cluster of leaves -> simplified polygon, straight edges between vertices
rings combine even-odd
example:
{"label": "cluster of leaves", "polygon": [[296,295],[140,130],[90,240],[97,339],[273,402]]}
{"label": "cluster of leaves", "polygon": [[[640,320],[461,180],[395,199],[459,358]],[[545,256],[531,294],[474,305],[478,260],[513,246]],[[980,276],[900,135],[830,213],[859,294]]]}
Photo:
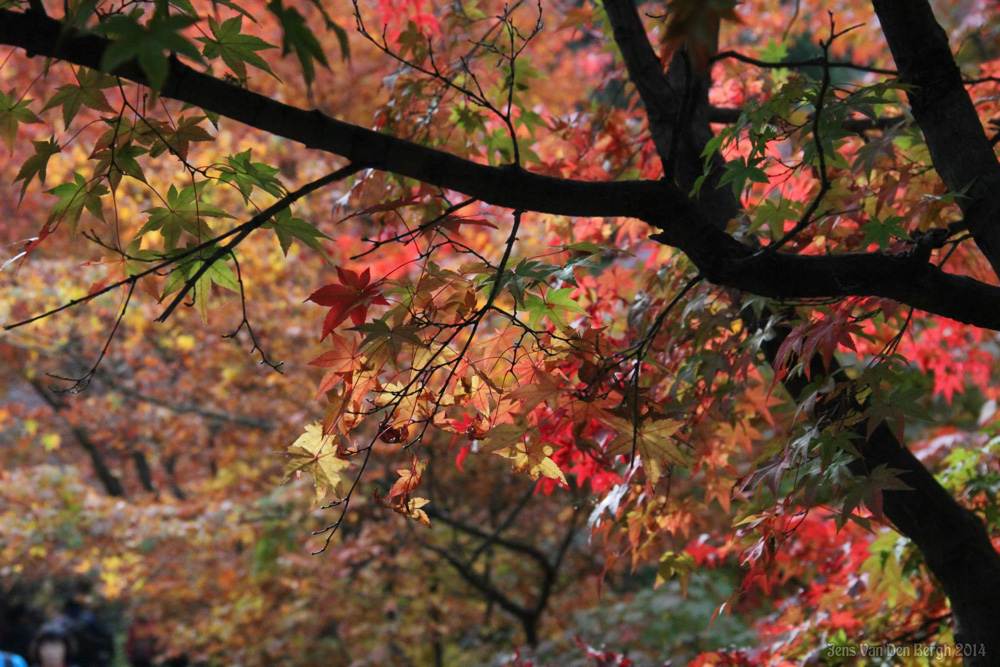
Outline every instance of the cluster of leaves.
{"label": "cluster of leaves", "polygon": [[[642,111],[620,84],[624,68],[604,47],[611,30],[600,6],[557,7],[549,30],[541,30],[540,8],[495,2],[355,4],[353,15],[329,14],[320,2],[69,3],[69,22],[114,40],[98,71],[55,63],[36,77],[27,66],[0,68],[0,135],[12,157],[3,172],[4,246],[13,248],[0,319],[13,323],[70,303],[91,302],[89,315],[5,334],[0,343],[7,393],[1,409],[3,524],[0,583],[52,573],[92,575],[106,598],[128,600],[161,625],[161,652],[250,664],[331,660],[484,662],[543,635],[539,654],[578,652],[602,664],[628,664],[629,656],[702,655],[695,664],[757,664],[814,657],[817,647],[949,638],[944,597],[930,582],[915,551],[882,524],[881,493],[902,486],[891,469],[854,479],[847,470],[861,423],[903,428],[956,494],[998,528],[994,373],[1000,348],[983,331],[909,313],[878,299],[782,306],[790,330],[771,365],[759,353],[776,332],[754,327],[765,304],[705,284],[684,256],[646,239],[649,230],[635,221],[514,214],[388,174],[361,171],[325,183],[333,190],[299,198],[337,164],[165,99],[171,58],[229,75],[234,83],[490,164],[518,164],[548,175],[600,180],[662,176]],[[712,102],[743,110],[706,148],[728,158],[723,182],[746,206],[737,234],[811,254],[873,249],[896,254],[912,251],[911,237],[958,216],[955,200],[929,168],[926,145],[899,114],[900,87],[857,74],[825,85],[823,77],[720,60]],[[791,48],[828,28],[803,5],[801,18],[715,1],[670,3],[675,21],[655,24],[665,55],[684,42],[699,53],[721,19],[724,38],[747,46],[784,33]],[[649,608],[661,614],[693,590],[716,597],[679,636],[642,634]],[[830,40],[829,51],[885,67],[888,57],[859,31]],[[570,612],[597,607],[600,580],[625,620],[614,629]],[[39,373],[52,368],[91,387],[81,395],[54,394]],[[940,257],[979,277],[982,259],[960,243]],[[113,72],[135,60],[147,87],[128,83]],[[797,404],[779,383],[801,375],[809,386]],[[981,114],[998,112],[993,84],[978,89]],[[321,568],[302,545],[309,530],[319,534],[311,549],[331,547]],[[326,55],[348,53],[343,24],[361,27],[347,64]],[[785,44],[770,43],[751,55],[770,61],[787,57]],[[276,370],[282,358],[289,374],[256,372],[240,346]],[[342,85],[359,70],[389,92]],[[875,133],[845,127],[900,116]],[[723,638],[699,632],[718,613]],[[151,298],[131,302],[136,284]],[[737,641],[759,648],[726,652]],[[659,588],[637,594],[634,581]]]}

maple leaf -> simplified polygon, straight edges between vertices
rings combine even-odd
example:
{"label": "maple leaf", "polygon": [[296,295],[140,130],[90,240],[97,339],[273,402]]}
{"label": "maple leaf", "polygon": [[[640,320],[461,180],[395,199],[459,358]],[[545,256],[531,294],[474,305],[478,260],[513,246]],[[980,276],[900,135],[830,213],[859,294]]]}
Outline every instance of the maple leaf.
{"label": "maple leaf", "polygon": [[562,288],[558,289],[550,289],[542,296],[534,294],[528,294],[525,299],[525,309],[530,315],[528,323],[531,328],[536,328],[543,317],[547,317],[552,323],[561,328],[567,328],[569,324],[564,314],[568,312],[580,314],[586,314],[585,310],[569,297],[575,288]]}
{"label": "maple leaf", "polygon": [[37,175],[40,183],[44,184],[46,176],[46,171],[49,160],[53,155],[61,151],[61,147],[53,136],[47,141],[32,141],[36,152],[23,163],[14,181],[23,180],[19,201],[23,201],[28,186],[33,178]]}
{"label": "maple leaf", "polygon": [[330,335],[334,347],[321,355],[308,364],[327,369],[316,392],[317,398],[334,387],[342,380],[349,382],[355,371],[364,365],[365,357],[358,353],[358,343],[355,337],[347,338],[341,336],[334,332]]}
{"label": "maple leaf", "polygon": [[425,234],[433,230],[442,229],[454,235],[461,235],[461,227],[465,225],[483,227],[497,229],[496,225],[486,220],[478,218],[467,217],[456,215],[446,215],[435,224],[430,225],[422,230]]}
{"label": "maple leaf", "polygon": [[430,520],[426,512],[422,508],[431,502],[426,498],[417,497],[409,498],[402,495],[389,498],[382,498],[377,491],[374,494],[374,500],[378,503],[405,517],[416,521],[430,528]]}
{"label": "maple leaf", "polygon": [[28,106],[32,99],[20,99],[13,88],[7,93],[0,92],[0,136],[13,154],[15,141],[19,124],[28,124],[41,123],[42,121]]}
{"label": "maple leaf", "polygon": [[612,456],[631,455],[634,443],[635,449],[642,461],[650,485],[655,485],[663,472],[664,464],[683,464],[685,460],[683,455],[671,438],[682,426],[684,422],[666,419],[657,420],[640,425],[636,434],[630,421],[620,418],[614,418],[613,425],[618,431],[618,435],[606,446],[606,453]]}
{"label": "maple leaf", "polygon": [[682,596],[686,596],[691,574],[695,567],[694,557],[690,553],[667,551],[661,558],[658,565],[656,579],[654,583],[654,588],[659,588],[662,584],[676,576],[680,583]]}
{"label": "maple leaf", "polygon": [[347,493],[350,480],[344,473],[350,466],[350,462],[337,456],[336,436],[325,434],[319,422],[306,426],[305,431],[288,449],[289,460],[286,466],[286,480],[293,475],[299,475],[303,472],[310,474],[314,482],[317,502],[321,501],[330,493],[339,498],[343,498]]}
{"label": "maple leaf", "polygon": [[554,450],[550,444],[533,441],[526,442],[522,441],[508,447],[494,452],[511,460],[515,470],[527,471],[532,479],[536,480],[541,476],[556,480],[565,485],[567,481],[562,471],[550,456]]}
{"label": "maple leaf", "polygon": [[[227,164],[216,167],[220,173],[219,181],[236,185],[242,195],[245,203],[249,203],[249,197],[255,187],[261,189],[275,197],[281,197],[286,190],[277,176],[279,169],[260,162],[252,162],[250,149],[226,157]],[[292,218],[290,210],[286,208],[275,215],[263,228],[291,226],[290,232],[301,223],[308,224],[296,218]],[[282,239],[282,249],[287,255],[287,248],[292,240],[288,239],[287,243]],[[317,232],[316,235],[328,238]],[[282,235],[278,232],[280,240]]]}
{"label": "maple leaf", "polygon": [[98,111],[112,112],[112,108],[102,90],[116,85],[114,77],[109,76],[95,70],[79,67],[76,76],[78,84],[68,84],[61,86],[43,107],[43,111],[61,106],[64,124],[67,129],[82,105]]}
{"label": "maple leaf", "polygon": [[258,68],[277,78],[267,63],[257,52],[264,50],[278,48],[257,37],[242,33],[242,16],[237,16],[224,21],[221,25],[213,18],[209,16],[209,25],[214,38],[201,37],[197,40],[205,44],[202,53],[209,60],[220,56],[223,61],[244,83],[247,79],[247,64]]}
{"label": "maple leaf", "polygon": [[515,423],[500,424],[491,428],[481,443],[484,451],[497,451],[509,448],[523,442],[526,437],[537,434],[537,427],[529,427],[524,418],[520,417]]}
{"label": "maple leaf", "polygon": [[367,267],[360,275],[351,270],[337,267],[340,284],[332,283],[313,292],[307,300],[330,308],[323,325],[321,340],[326,338],[340,324],[349,317],[356,326],[361,326],[366,319],[368,310],[371,305],[390,305],[379,291],[382,280],[371,283],[370,271]]}
{"label": "maple leaf", "polygon": [[345,434],[354,428],[362,421],[362,406],[357,397],[362,396],[367,391],[352,384],[346,384],[341,388],[334,386],[325,393],[328,404],[324,414],[323,425],[324,432],[331,432],[336,429]]}
{"label": "maple leaf", "polygon": [[541,371],[536,371],[535,376],[536,383],[519,387],[508,394],[506,398],[510,400],[522,400],[521,412],[526,414],[543,402],[554,401],[561,395],[565,380],[555,375]]}
{"label": "maple leaf", "polygon": [[169,150],[173,152],[182,159],[187,157],[191,142],[212,142],[214,138],[200,123],[207,118],[203,115],[181,117],[175,127],[167,126],[161,131],[154,134],[149,152],[150,157],[157,157]]}
{"label": "maple leaf", "polygon": [[108,16],[98,25],[96,32],[112,39],[112,44],[104,50],[101,65],[102,71],[109,72],[133,59],[137,60],[153,93],[157,94],[166,81],[170,66],[169,59],[171,52],[184,55],[198,62],[202,61],[201,55],[194,44],[183,35],[184,30],[198,22],[198,18],[177,14],[170,14],[165,5],[160,5],[144,25],[139,23],[137,16],[121,14]]}
{"label": "maple leaf", "polygon": [[409,495],[419,482],[428,462],[426,461],[414,461],[412,467],[408,468],[400,469],[396,471],[400,476],[393,485],[387,497],[390,499],[400,496],[409,497]]}
{"label": "maple leaf", "polygon": [[85,209],[103,221],[104,217],[101,201],[101,197],[109,192],[106,187],[96,182],[89,181],[79,174],[74,172],[74,182],[62,184],[46,192],[58,197],[58,201],[53,205],[48,222],[50,223],[56,220],[67,220],[72,234],[75,232],[82,214]]}
{"label": "maple leaf", "polygon": [[171,184],[167,194],[167,207],[152,207],[146,210],[150,217],[135,236],[139,237],[151,231],[160,231],[164,239],[164,245],[169,250],[176,248],[182,232],[186,232],[199,239],[209,236],[212,230],[203,218],[210,217],[229,218],[233,217],[219,207],[203,201],[202,196],[206,187],[206,182],[202,182],[188,186],[179,191]]}
{"label": "maple leaf", "polygon": [[369,206],[354,212],[338,221],[337,224],[339,224],[356,217],[368,215],[379,212],[396,211],[396,210],[414,205],[422,200],[422,196],[409,196],[398,198],[378,204]]}
{"label": "maple leaf", "polygon": [[309,27],[304,16],[293,8],[285,8],[281,0],[271,0],[267,6],[268,11],[278,19],[283,30],[282,49],[282,55],[287,55],[294,51],[299,61],[306,84],[310,87],[315,77],[315,67],[314,60],[329,70],[329,65],[324,50],[315,35]]}

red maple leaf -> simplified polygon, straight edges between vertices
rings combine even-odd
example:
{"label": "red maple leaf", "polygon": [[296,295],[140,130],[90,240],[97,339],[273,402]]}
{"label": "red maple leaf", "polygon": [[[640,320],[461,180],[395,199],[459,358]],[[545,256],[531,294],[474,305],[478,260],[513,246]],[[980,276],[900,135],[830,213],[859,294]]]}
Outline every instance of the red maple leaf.
{"label": "red maple leaf", "polygon": [[330,308],[323,325],[321,341],[349,316],[356,327],[362,325],[366,318],[370,305],[390,305],[382,295],[379,289],[384,280],[370,283],[370,270],[366,268],[360,275],[351,270],[337,267],[340,284],[332,283],[316,290],[307,300]]}

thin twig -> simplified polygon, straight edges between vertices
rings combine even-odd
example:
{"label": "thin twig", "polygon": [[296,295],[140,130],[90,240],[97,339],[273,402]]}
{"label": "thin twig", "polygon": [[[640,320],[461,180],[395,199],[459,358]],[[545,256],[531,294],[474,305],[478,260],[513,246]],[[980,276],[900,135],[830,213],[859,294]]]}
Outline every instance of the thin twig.
{"label": "thin twig", "polygon": [[234,230],[234,238],[225,245],[218,248],[186,281],[175,297],[155,321],[165,322],[172,313],[183,301],[185,297],[199,280],[211,267],[214,263],[232,252],[234,248],[253,232],[269,221],[273,216],[289,207],[297,200],[325,186],[348,177],[367,167],[353,163],[316,180],[285,196]]}

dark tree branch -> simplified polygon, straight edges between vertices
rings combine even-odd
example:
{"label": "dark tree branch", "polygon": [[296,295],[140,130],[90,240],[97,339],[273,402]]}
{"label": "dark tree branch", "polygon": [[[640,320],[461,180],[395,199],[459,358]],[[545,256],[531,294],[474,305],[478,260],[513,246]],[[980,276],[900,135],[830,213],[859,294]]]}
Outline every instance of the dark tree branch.
{"label": "dark tree branch", "polygon": [[150,493],[156,493],[156,488],[152,478],[152,473],[145,453],[140,448],[132,448],[130,453],[136,468],[137,473],[144,490]]}
{"label": "dark tree branch", "polygon": [[654,144],[661,159],[665,164],[671,152],[672,130],[679,116],[683,91],[676,91],[663,72],[660,60],[650,43],[635,4],[635,0],[606,0],[604,4],[613,30],[614,38],[621,53],[630,77],[644,105]]}
{"label": "dark tree branch", "polygon": [[767,61],[751,57],[732,50],[717,53],[712,59],[713,63],[725,59],[732,59],[763,68],[782,68],[795,69],[816,66],[840,69],[850,69],[861,72],[882,74],[892,76],[898,75],[895,70],[863,65],[844,61],[827,61],[824,56],[817,56],[809,59],[783,61],[779,62]]}
{"label": "dark tree branch", "polygon": [[[444,558],[468,583],[479,590],[489,602],[495,603],[519,620],[525,631],[529,645],[535,645],[538,639],[537,628],[540,619],[548,603],[557,581],[559,569],[571,542],[577,531],[577,522],[582,509],[575,509],[552,558],[535,545],[501,536],[502,526],[490,532],[454,518],[430,507],[426,507],[428,516],[480,541],[470,558],[461,560],[447,550],[422,541],[425,547]],[[479,574],[473,567],[475,562],[482,553],[494,545],[525,556],[537,564],[542,572],[535,604],[530,606],[516,602],[492,583],[487,575]],[[509,516],[504,526],[513,518]],[[521,511],[518,507],[513,516]]]}
{"label": "dark tree branch", "polygon": [[124,487],[120,479],[111,471],[97,445],[91,439],[86,430],[70,422],[63,413],[69,406],[65,401],[54,395],[37,380],[32,379],[28,381],[39,397],[58,415],[62,416],[69,430],[76,441],[89,457],[93,468],[97,476],[108,495],[114,497],[125,497]]}
{"label": "dark tree branch", "polygon": [[974,239],[996,272],[1000,273],[1000,165],[965,86],[959,69],[952,55],[946,33],[938,23],[927,0],[872,0],[899,71],[899,81],[910,86],[907,93],[914,117],[923,132],[934,165],[949,189],[955,192],[965,191],[965,196],[958,201]]}
{"label": "dark tree branch", "polygon": [[[947,274],[927,263],[877,253],[803,257],[777,253],[764,257],[753,257],[757,250],[734,239],[717,226],[724,216],[712,215],[687,198],[684,190],[663,182],[584,182],[537,175],[518,168],[486,166],[430,148],[333,119],[317,111],[304,111],[203,74],[172,58],[168,80],[161,94],[205,109],[320,150],[348,157],[353,162],[392,172],[460,192],[498,206],[566,215],[638,217],[664,230],[656,238],[689,254],[702,274],[713,283],[776,298],[802,298],[872,295],[891,299],[983,328],[1000,330],[1000,289],[968,278]],[[96,69],[109,42],[103,38],[70,30],[61,34],[62,24],[54,19],[0,9],[0,42],[25,48],[29,53],[57,58]],[[141,83],[145,80],[137,64],[128,62],[114,73]],[[727,209],[715,203],[711,210]]]}
{"label": "dark tree branch", "polygon": [[[908,120],[905,116],[896,115],[892,116],[882,116],[875,118],[860,117],[845,119],[840,126],[851,132],[862,134],[869,131],[883,131],[907,122]],[[740,119],[744,109],[711,106],[708,111],[709,121],[714,124],[736,124]]]}
{"label": "dark tree branch", "polygon": [[[682,194],[690,191],[704,171],[702,156],[705,144],[714,136],[710,126],[710,108],[708,102],[708,92],[711,82],[708,74],[695,71],[685,50],[681,48],[675,54],[666,73],[662,71],[660,60],[651,45],[633,0],[606,0],[605,5],[617,44],[621,52],[630,77],[644,103],[653,140],[662,163],[666,179],[676,182]],[[717,191],[724,163],[720,155],[711,157],[711,169],[703,186],[714,193],[709,205],[702,207],[702,212],[714,226],[721,228],[738,212],[738,203],[728,189]]]}
{"label": "dark tree branch", "polygon": [[268,421],[237,414],[230,414],[192,404],[171,402],[151,395],[147,395],[125,386],[105,373],[99,376],[113,389],[122,393],[123,397],[128,401],[151,404],[165,409],[176,414],[193,414],[211,421],[229,423],[248,428],[269,431],[275,428],[274,424]]}
{"label": "dark tree branch", "polygon": [[508,596],[485,576],[480,574],[457,558],[447,550],[423,541],[423,546],[443,559],[458,573],[461,578],[481,593],[488,602],[497,605],[517,619],[521,624],[525,632],[526,641],[531,647],[538,644],[538,623],[539,617],[535,610],[522,605]]}
{"label": "dark tree branch", "polygon": [[[986,654],[967,656],[966,665],[996,664],[992,656],[1000,655],[1000,606],[996,602],[1000,593],[1000,555],[993,548],[981,519],[957,502],[916,457],[896,437],[883,420],[865,437],[869,425],[863,423],[856,427],[860,456],[849,465],[855,475],[866,475],[879,466],[898,471],[899,478],[910,490],[882,490],[883,512],[898,531],[913,541],[921,552],[930,571],[939,581],[953,608],[956,621],[956,642],[986,643]],[[780,322],[772,326],[775,335],[761,346],[769,363],[774,364],[781,344],[792,331],[789,325]],[[842,382],[849,381],[834,357],[828,370],[818,354],[811,359],[811,378],[822,377],[828,374]],[[794,399],[802,400],[809,382],[804,373],[786,375],[782,383]]]}
{"label": "dark tree branch", "polygon": [[515,552],[520,553],[530,558],[538,564],[546,577],[555,576],[554,568],[545,553],[535,546],[524,542],[503,537],[495,533],[491,534],[474,526],[457,520],[427,505],[424,509],[430,518],[434,519],[485,542],[498,545]]}
{"label": "dark tree branch", "polygon": [[[808,257],[775,253],[763,255],[725,233],[723,223],[730,218],[716,212],[737,209],[720,203],[726,192],[708,187],[701,203],[687,199],[682,170],[695,168],[689,152],[677,155],[676,184],[640,182],[586,182],[539,176],[515,167],[494,168],[333,119],[320,112],[297,109],[194,70],[172,58],[169,76],[161,94],[205,109],[312,148],[348,158],[353,163],[393,172],[511,209],[584,216],[628,216],[643,219],[663,230],[654,237],[687,253],[704,277],[714,283],[780,299],[871,295],[889,298],[981,327],[1000,330],[1000,289],[968,278],[946,274],[921,255],[850,254]],[[946,37],[925,0],[873,0],[898,67],[900,80],[908,85],[913,114],[925,134],[934,164],[950,190],[970,189],[960,202],[970,231],[996,270],[1000,264],[1000,168],[953,60]],[[913,490],[883,492],[884,514],[917,545],[952,601],[960,640],[989,643],[984,664],[993,664],[999,651],[1000,561],[980,520],[956,502],[883,423],[863,442],[853,468],[861,475],[882,464],[903,471],[902,478]],[[669,162],[676,138],[692,128],[702,133],[711,117],[699,82],[695,96],[673,78],[674,66],[665,74],[649,62],[651,48],[631,1],[607,0],[615,35],[655,127],[661,158]],[[24,48],[30,55],[42,55],[97,69],[108,40],[74,30],[38,12],[0,11],[0,43]],[[448,552],[432,547],[458,569],[462,576],[516,616],[537,623],[537,615],[500,594],[492,584]],[[115,74],[142,84],[146,79],[134,61],[115,70]],[[123,493],[120,483],[105,466],[97,471],[109,493]],[[695,104],[689,116],[682,113],[686,91]],[[90,447],[95,467],[104,464],[94,446]],[[484,533],[500,547],[510,541]],[[795,378],[788,378],[785,384],[796,395]],[[691,150],[706,135],[692,135]],[[48,395],[47,402],[57,410],[58,401]]]}

